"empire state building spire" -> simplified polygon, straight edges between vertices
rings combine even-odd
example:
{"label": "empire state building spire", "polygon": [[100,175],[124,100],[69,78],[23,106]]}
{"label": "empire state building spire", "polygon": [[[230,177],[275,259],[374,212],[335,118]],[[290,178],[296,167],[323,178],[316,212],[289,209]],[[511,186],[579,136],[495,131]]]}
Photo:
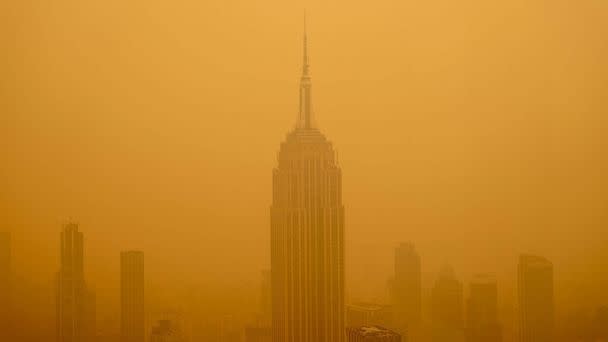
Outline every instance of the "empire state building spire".
{"label": "empire state building spire", "polygon": [[304,17],[304,27],[303,48],[303,76],[308,76],[309,74],[309,65],[307,47],[307,33],[306,18],[306,14]]}
{"label": "empire state building spire", "polygon": [[303,65],[302,74],[300,82],[300,103],[299,114],[297,122],[297,129],[311,129],[315,128],[312,109],[311,86],[311,80],[309,72],[309,66],[307,45],[306,16],[304,20],[303,54]]}
{"label": "empire state building spire", "polygon": [[272,205],[270,209],[271,259],[272,325],[272,342],[345,342],[345,261],[344,246],[345,214],[342,199],[342,175],[332,143],[315,127],[311,102],[311,83],[308,60],[307,37],[305,28],[303,43],[303,62],[300,89],[300,106],[295,129],[288,133],[285,140],[281,143],[276,165],[272,173]]}

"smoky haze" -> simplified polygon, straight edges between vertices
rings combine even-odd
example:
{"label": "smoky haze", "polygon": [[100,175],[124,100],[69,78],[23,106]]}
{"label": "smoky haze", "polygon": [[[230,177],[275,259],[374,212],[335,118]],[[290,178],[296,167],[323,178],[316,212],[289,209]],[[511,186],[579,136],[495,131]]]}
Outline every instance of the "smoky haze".
{"label": "smoky haze", "polygon": [[7,2],[0,5],[2,55],[0,91],[0,230],[11,232],[17,327],[29,340],[54,335],[54,278],[59,266],[59,234],[65,221],[78,221],[85,243],[85,277],[96,293],[98,330],[118,330],[120,251],[138,249],[146,254],[146,300],[150,311],[188,311],[195,321],[212,315],[248,317],[258,309],[260,273],[270,265],[269,209],[272,201],[272,174],[280,144],[295,124],[298,104],[303,8],[307,9],[310,65],[314,86],[313,108],[318,126],[334,144],[342,171],[345,212],[346,300],[387,301],[387,282],[393,274],[394,250],[401,242],[413,242],[422,260],[423,308],[430,288],[442,266],[448,262],[465,284],[477,272],[493,272],[498,280],[500,316],[507,331],[515,321],[517,258],[522,253],[541,254],[554,263],[556,316],[608,304],[608,153],[608,43],[608,3],[604,1],[448,1],[274,1],[62,1]]}

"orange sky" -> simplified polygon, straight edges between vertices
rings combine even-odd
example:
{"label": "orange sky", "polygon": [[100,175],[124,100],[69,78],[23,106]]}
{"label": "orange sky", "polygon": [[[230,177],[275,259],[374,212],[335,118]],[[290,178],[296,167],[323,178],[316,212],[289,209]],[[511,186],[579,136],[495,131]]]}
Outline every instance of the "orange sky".
{"label": "orange sky", "polygon": [[608,42],[608,2],[603,0],[425,1],[235,1],[10,1],[0,5],[2,56],[0,90],[0,225],[13,233],[15,274],[31,283],[48,286],[57,267],[59,230],[69,216],[80,222],[86,240],[87,278],[97,288],[102,314],[108,316],[118,299],[119,251],[138,248],[145,251],[149,292],[160,297],[223,286],[246,292],[269,262],[269,212],[272,170],[280,142],[295,122],[301,57],[302,12],[307,7],[315,115],[319,125],[336,146],[343,173],[347,239],[347,285],[349,298],[381,298],[392,267],[393,248],[401,241],[413,241],[422,256],[425,288],[430,285],[443,262],[450,262],[464,281],[479,270],[497,272],[505,307],[514,296],[516,258],[521,251],[542,254],[555,263],[558,310],[608,302],[608,176]]}

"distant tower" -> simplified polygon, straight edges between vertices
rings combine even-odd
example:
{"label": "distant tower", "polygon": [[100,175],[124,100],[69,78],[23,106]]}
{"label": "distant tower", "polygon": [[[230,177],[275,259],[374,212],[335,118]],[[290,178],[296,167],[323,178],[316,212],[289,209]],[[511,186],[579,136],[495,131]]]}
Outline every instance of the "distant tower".
{"label": "distant tower", "polygon": [[518,270],[518,286],[520,337],[520,342],[544,342],[553,341],[554,308],[553,275],[553,264],[546,259],[542,257],[530,255],[521,255],[519,259]]}
{"label": "distant tower", "polygon": [[144,254],[140,251],[126,251],[121,253],[121,342],[144,342],[145,338],[144,288]]}
{"label": "distant tower", "polygon": [[395,322],[399,333],[403,334],[407,332],[411,337],[412,341],[416,341],[416,337],[421,320],[421,262],[420,257],[411,243],[403,243],[395,249],[394,278],[392,291],[395,316]]}
{"label": "distant tower", "polygon": [[0,340],[9,339],[12,329],[10,324],[11,322],[11,309],[12,305],[11,300],[11,247],[10,234],[7,232],[0,232]]}
{"label": "distant tower", "polygon": [[273,172],[273,199],[271,209],[272,338],[274,342],[343,342],[345,337],[344,322],[345,317],[344,294],[344,208],[342,202],[342,189],[341,174],[332,145],[314,124],[311,100],[311,87],[305,34],[303,68],[300,84],[300,109],[295,129],[288,134],[280,149],[278,156],[278,165]]}
{"label": "distant tower", "polygon": [[498,342],[502,341],[502,336],[501,327],[498,320],[497,297],[497,283],[493,276],[486,274],[479,274],[474,277],[470,284],[470,292],[467,301],[466,342]]}
{"label": "distant tower", "polygon": [[63,229],[60,235],[60,269],[57,275],[57,300],[56,304],[57,324],[57,341],[62,342],[89,342],[95,334],[95,303],[93,293],[87,290],[84,277],[83,234],[78,231],[78,223],[69,223],[64,225]]}
{"label": "distant tower", "polygon": [[390,330],[380,326],[362,326],[358,327],[348,327],[346,331],[347,337],[347,342],[406,342],[406,339],[402,339],[401,335],[396,332]]}
{"label": "distant tower", "polygon": [[432,306],[431,308],[433,341],[451,341],[455,342],[464,340],[463,318],[463,288],[462,284],[456,277],[452,268],[446,265],[441,271],[432,290]]}

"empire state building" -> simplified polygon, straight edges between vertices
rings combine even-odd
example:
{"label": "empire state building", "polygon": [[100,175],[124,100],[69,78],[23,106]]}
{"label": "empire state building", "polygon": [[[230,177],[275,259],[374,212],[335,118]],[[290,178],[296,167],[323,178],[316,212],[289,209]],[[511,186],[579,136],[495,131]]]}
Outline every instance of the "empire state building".
{"label": "empire state building", "polygon": [[272,342],[344,342],[344,208],[342,202],[342,189],[341,174],[332,145],[315,125],[313,116],[309,67],[307,51],[307,38],[304,34],[303,69],[300,83],[299,112],[295,128],[288,134],[278,153],[278,165],[273,171],[273,200],[271,210],[271,266],[272,288]]}

